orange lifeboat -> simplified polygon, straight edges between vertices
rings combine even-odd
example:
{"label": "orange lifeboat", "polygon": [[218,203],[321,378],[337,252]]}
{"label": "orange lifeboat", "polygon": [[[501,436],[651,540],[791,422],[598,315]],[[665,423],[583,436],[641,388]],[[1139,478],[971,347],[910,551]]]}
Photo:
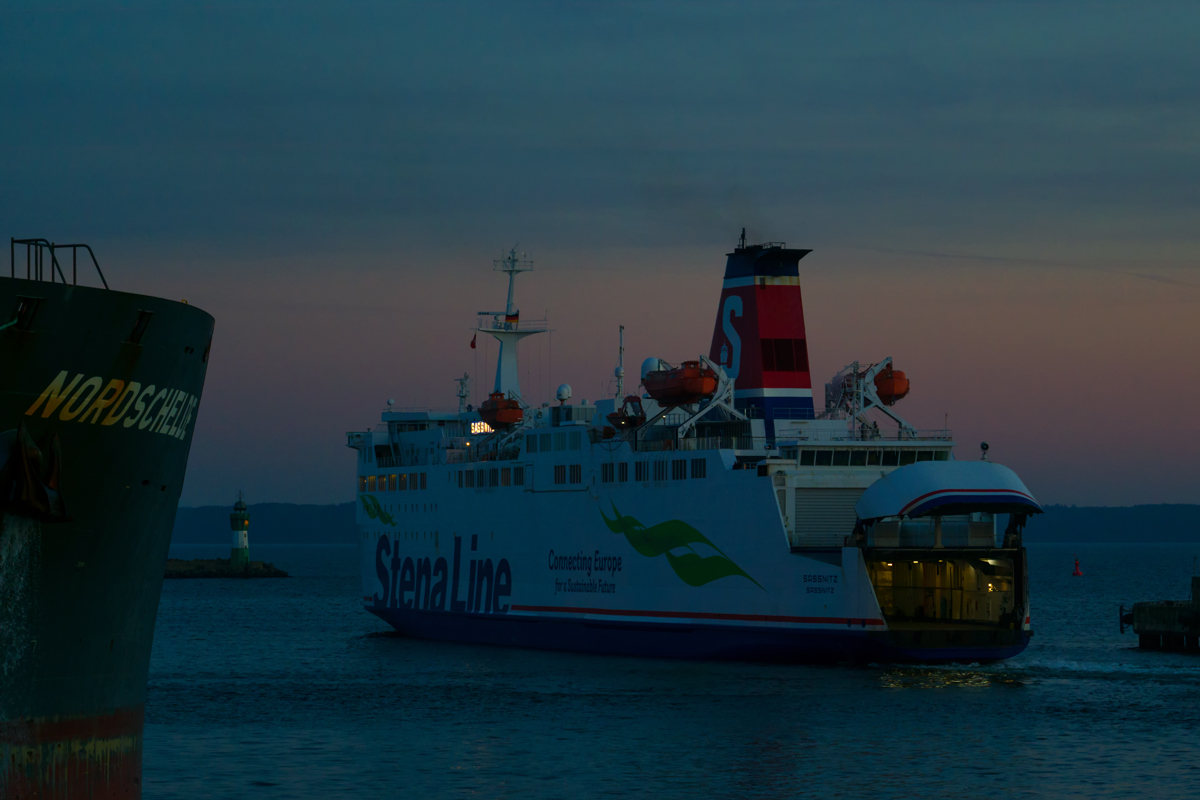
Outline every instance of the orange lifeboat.
{"label": "orange lifeboat", "polygon": [[646,422],[646,414],[641,403],[641,399],[635,395],[625,396],[622,407],[617,411],[607,415],[608,422],[618,431],[622,431],[638,427]]}
{"label": "orange lifeboat", "polygon": [[482,420],[495,430],[506,429],[522,421],[523,417],[523,410],[517,400],[506,399],[502,392],[494,392],[479,406],[479,414]]}
{"label": "orange lifeboat", "polygon": [[910,390],[910,384],[904,372],[896,370],[889,364],[887,368],[875,376],[874,381],[877,394],[885,405],[891,406],[908,394]]}
{"label": "orange lifeboat", "polygon": [[674,406],[691,404],[712,396],[716,391],[718,383],[717,376],[714,370],[698,361],[685,361],[680,367],[646,372],[642,382],[649,396],[664,406]]}

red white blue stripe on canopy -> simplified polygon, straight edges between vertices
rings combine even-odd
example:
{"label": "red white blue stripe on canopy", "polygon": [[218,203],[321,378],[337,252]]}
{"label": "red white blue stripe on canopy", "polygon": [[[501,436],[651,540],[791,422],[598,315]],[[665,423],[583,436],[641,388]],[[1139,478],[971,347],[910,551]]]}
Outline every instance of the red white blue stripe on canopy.
{"label": "red white blue stripe on canopy", "polygon": [[935,515],[954,515],[980,512],[1029,514],[1043,512],[1041,507],[1024,484],[1013,471],[999,464],[983,461],[921,462],[896,469],[868,487],[856,504],[857,516],[866,522],[889,517],[915,517]]}

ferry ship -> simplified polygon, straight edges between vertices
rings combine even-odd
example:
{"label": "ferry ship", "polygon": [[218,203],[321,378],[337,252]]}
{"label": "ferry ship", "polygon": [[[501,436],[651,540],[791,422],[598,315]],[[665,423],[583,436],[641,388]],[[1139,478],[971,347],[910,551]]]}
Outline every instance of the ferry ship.
{"label": "ferry ship", "polygon": [[747,245],[744,233],[727,260],[709,352],[676,366],[656,357],[642,363],[640,389],[625,394],[622,337],[613,398],[573,403],[570,386],[560,386],[554,403],[529,403],[518,382],[517,342],[547,331],[545,322],[523,321],[514,303],[515,275],[533,268],[513,251],[495,265],[509,280],[505,312],[482,312],[475,333],[499,341],[494,389],[477,409],[467,404],[466,378],[460,381],[459,408],[445,411],[387,409],[374,430],[348,432],[347,445],[357,451],[357,506],[364,607],[403,634],[430,639],[657,657],[809,661],[983,662],[1015,656],[1032,636],[1022,528],[1042,508],[1015,473],[987,458],[956,460],[951,431],[916,429],[894,407],[909,391],[909,380],[889,359],[846,366],[824,388],[824,409],[814,407],[798,262],[811,252],[775,243]]}
{"label": "ferry ship", "polygon": [[214,322],[209,314],[183,302],[111,290],[89,246],[32,239],[10,241],[10,277],[0,277],[0,573],[0,798],[135,798],[141,795],[142,733],[152,639],[168,550],[208,361]]}

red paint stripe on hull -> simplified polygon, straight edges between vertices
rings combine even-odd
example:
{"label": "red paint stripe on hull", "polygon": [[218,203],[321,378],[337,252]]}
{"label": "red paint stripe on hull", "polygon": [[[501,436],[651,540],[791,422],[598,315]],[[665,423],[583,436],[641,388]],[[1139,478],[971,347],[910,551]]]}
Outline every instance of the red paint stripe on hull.
{"label": "red paint stripe on hull", "polygon": [[110,800],[141,797],[142,741],[145,709],[138,707],[118,710],[112,714],[84,717],[27,718],[0,723],[0,797],[21,800],[36,798],[40,800]]}
{"label": "red paint stripe on hull", "polygon": [[[810,617],[748,614],[736,614],[705,612],[654,611],[576,607],[536,606],[520,605],[514,604],[511,610],[545,613],[589,614],[594,615],[655,618],[704,619],[734,621],[821,624],[863,624],[864,620],[859,618]],[[865,619],[865,625],[884,625],[883,619]]]}

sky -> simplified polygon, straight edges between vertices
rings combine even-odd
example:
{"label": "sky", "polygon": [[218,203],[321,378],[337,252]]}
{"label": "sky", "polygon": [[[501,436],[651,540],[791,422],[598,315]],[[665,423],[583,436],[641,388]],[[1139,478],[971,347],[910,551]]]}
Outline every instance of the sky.
{"label": "sky", "polygon": [[186,299],[216,316],[216,332],[181,504],[229,504],[241,489],[252,502],[340,502],[353,499],[355,463],[343,434],[375,425],[389,397],[399,406],[454,407],[454,378],[471,373],[477,402],[493,380],[495,347],[468,348],[476,312],[500,307],[507,286],[491,263],[513,245],[536,262],[516,283],[522,317],[548,315],[554,333],[522,344],[522,388],[537,403],[564,381],[589,402],[612,395],[618,325],[625,325],[629,373],[648,355],[678,361],[708,351],[725,260],[744,225],[750,239],[813,249],[800,265],[815,393],[842,365],[892,356],[913,385],[896,410],[918,427],[953,427],[960,458],[976,458],[981,440],[1047,504],[1200,503],[1200,423],[1189,405],[1200,391],[1200,7],[1193,3],[1016,2],[880,3],[5,3],[0,11],[0,235],[90,242],[115,289]]}

